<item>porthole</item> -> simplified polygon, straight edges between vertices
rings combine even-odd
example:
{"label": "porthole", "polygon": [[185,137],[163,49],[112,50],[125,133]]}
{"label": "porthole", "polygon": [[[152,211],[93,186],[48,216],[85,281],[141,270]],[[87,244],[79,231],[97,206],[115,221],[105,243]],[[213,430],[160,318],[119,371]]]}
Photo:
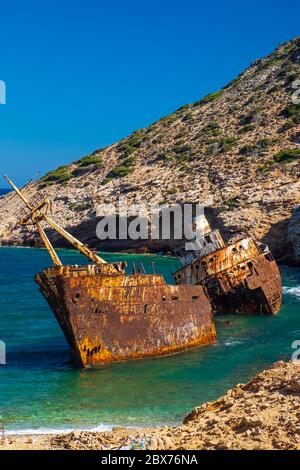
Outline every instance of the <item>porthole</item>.
{"label": "porthole", "polygon": [[78,303],[79,300],[81,296],[82,295],[78,292],[74,294],[72,298],[72,299],[75,304]]}

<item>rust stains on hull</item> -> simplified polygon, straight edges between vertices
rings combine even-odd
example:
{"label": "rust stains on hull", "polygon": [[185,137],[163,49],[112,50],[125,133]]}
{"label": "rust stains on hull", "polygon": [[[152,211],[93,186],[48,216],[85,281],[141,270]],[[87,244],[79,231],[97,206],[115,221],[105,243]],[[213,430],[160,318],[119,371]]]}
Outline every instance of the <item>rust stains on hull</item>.
{"label": "rust stains on hull", "polygon": [[86,366],[102,363],[169,354],[215,341],[216,333],[212,318],[211,306],[202,286],[176,286],[166,284],[163,277],[158,275],[137,274],[131,275],[118,274],[111,264],[101,265],[51,267],[36,275],[35,279],[54,313],[79,364]]}
{"label": "rust stains on hull", "polygon": [[269,250],[261,251],[252,238],[245,238],[202,257],[196,259],[190,264],[174,273],[174,279],[177,284],[202,285],[211,301],[214,313],[262,313],[275,315],[279,310],[282,302],[282,290],[281,277],[277,264]]}

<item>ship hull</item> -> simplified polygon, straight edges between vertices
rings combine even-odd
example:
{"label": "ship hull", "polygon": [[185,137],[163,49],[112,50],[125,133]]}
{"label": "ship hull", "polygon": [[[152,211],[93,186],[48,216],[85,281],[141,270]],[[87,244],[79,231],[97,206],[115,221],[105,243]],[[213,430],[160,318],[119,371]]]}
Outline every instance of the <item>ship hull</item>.
{"label": "ship hull", "polygon": [[176,286],[166,284],[162,276],[141,274],[129,275],[117,274],[107,265],[65,266],[49,268],[36,275],[35,279],[56,317],[63,331],[78,364],[85,367],[110,362],[156,356],[178,352],[193,347],[213,342],[216,338],[211,306],[202,286]]}
{"label": "ship hull", "polygon": [[176,284],[202,285],[211,301],[214,314],[224,313],[261,314],[275,315],[279,311],[282,301],[282,286],[279,268],[270,251],[261,252],[252,238],[239,240],[232,244],[194,261],[194,262],[173,274]]}
{"label": "ship hull", "polygon": [[213,309],[215,314],[230,313],[253,314],[264,314],[275,315],[279,311],[282,301],[282,290],[280,273],[276,261],[269,262],[263,257],[251,262],[255,265],[250,275],[230,289],[223,289],[222,280],[224,273],[222,277],[212,277],[208,279],[203,283],[212,302]]}

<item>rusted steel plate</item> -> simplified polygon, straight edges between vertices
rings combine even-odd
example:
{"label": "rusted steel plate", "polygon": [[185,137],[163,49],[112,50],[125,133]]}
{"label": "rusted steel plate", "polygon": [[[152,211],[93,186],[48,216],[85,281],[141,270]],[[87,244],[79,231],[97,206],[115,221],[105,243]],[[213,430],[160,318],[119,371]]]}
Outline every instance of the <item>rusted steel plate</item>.
{"label": "rusted steel plate", "polygon": [[120,275],[111,273],[110,264],[98,266],[77,267],[67,266],[49,268],[36,276],[36,281],[55,314],[77,360],[81,365],[86,366],[101,363],[168,354],[196,346],[213,342],[216,336],[211,306],[202,286],[175,286],[166,284],[162,276],[138,274],[134,275]]}
{"label": "rusted steel plate", "polygon": [[256,313],[275,314],[279,311],[282,300],[282,289],[280,273],[276,262],[269,251],[261,253],[252,238],[245,238],[199,259],[173,274],[176,284],[203,285],[211,301],[214,313]]}
{"label": "rusted steel plate", "polygon": [[175,281],[179,284],[194,284],[203,280],[210,276],[215,275],[227,269],[229,274],[235,275],[233,268],[239,264],[257,257],[260,253],[257,248],[254,242],[251,238],[244,238],[246,239],[239,240],[229,246],[217,250],[210,254],[205,256],[200,259],[196,259],[193,263],[177,271],[174,275]]}

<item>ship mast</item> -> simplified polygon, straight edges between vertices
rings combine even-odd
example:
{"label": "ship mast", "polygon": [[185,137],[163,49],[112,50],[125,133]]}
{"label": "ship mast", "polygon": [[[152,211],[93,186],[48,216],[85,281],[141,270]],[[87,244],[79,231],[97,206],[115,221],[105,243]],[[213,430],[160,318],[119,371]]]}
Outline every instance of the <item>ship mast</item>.
{"label": "ship mast", "polygon": [[[47,249],[53,261],[54,265],[61,266],[62,264],[52,245],[40,223],[42,220],[46,222],[58,233],[72,244],[72,245],[93,262],[97,264],[101,264],[106,263],[106,261],[93,252],[85,245],[78,240],[61,227],[46,214],[41,211],[42,208],[49,205],[49,199],[44,201],[36,207],[33,207],[27,199],[9,178],[6,174],[4,177],[30,211],[30,214],[26,217],[26,221],[31,219],[32,223],[36,226],[45,246]],[[22,224],[25,224],[24,220]]]}

